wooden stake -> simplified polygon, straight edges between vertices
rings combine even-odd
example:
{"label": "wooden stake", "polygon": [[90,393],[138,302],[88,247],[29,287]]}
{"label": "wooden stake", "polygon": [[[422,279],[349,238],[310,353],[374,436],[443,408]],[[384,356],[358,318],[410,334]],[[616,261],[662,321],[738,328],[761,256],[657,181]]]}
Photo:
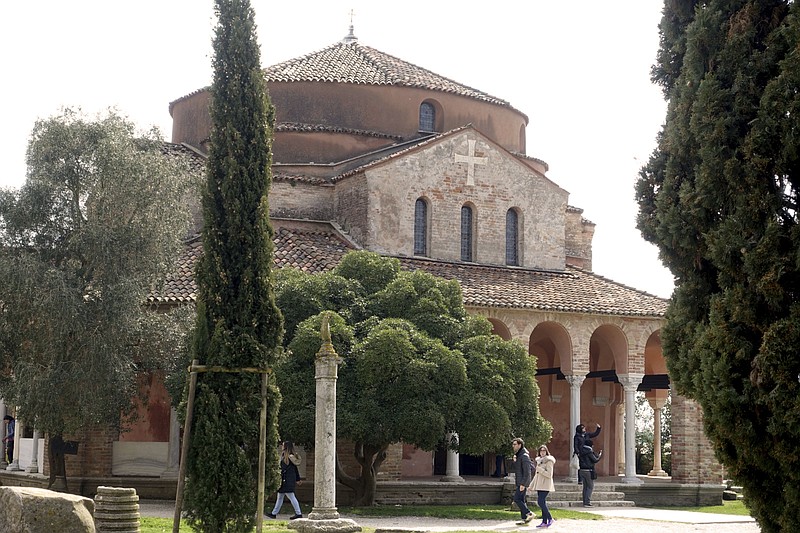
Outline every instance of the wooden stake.
{"label": "wooden stake", "polygon": [[184,431],[176,493],[175,510],[173,524],[173,533],[179,533],[183,501],[184,483],[186,474],[187,458],[193,414],[194,403],[197,379],[197,372],[192,369],[197,366],[199,361],[195,358],[190,369],[189,386],[186,419]]}

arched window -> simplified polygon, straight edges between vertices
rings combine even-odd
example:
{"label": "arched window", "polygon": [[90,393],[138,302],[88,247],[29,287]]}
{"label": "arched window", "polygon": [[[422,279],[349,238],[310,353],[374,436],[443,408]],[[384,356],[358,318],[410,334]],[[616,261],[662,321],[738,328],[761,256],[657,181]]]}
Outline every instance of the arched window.
{"label": "arched window", "polygon": [[473,227],[473,211],[470,206],[464,205],[461,209],[461,261],[473,261],[473,248],[474,244]]}
{"label": "arched window", "polygon": [[428,233],[427,220],[427,203],[422,199],[417,199],[415,205],[414,232],[414,255],[427,256],[427,237]]}
{"label": "arched window", "polygon": [[506,265],[519,266],[519,256],[518,252],[519,242],[519,236],[518,213],[513,209],[508,209],[506,216]]}
{"label": "arched window", "polygon": [[424,102],[420,105],[419,112],[419,131],[426,132],[435,132],[435,124],[436,114],[434,106],[430,103]]}

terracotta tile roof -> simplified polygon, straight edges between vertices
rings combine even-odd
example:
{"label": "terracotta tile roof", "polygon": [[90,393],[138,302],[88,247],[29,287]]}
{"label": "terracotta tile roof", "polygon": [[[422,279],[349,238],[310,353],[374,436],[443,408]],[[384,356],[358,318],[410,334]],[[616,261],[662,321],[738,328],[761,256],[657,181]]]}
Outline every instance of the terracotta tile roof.
{"label": "terracotta tile roof", "polygon": [[[664,317],[667,305],[666,300],[615,282],[590,272],[571,266],[564,271],[550,271],[438,261],[418,258],[399,258],[404,269],[423,270],[447,279],[458,279],[461,285],[466,306],[474,307],[511,308],[610,315]],[[316,273],[331,270],[352,247],[334,231],[314,231],[279,228],[275,236],[275,264],[279,267],[291,266],[309,272]],[[180,259],[176,273],[167,282],[162,290],[150,296],[149,302],[155,304],[173,304],[193,302],[197,294],[193,277],[194,267],[202,247],[200,239],[196,238],[188,242],[184,255]]]}
{"label": "terracotta tile roof", "polygon": [[[333,269],[345,253],[353,249],[347,242],[332,232],[327,232],[300,230],[292,230],[280,227],[275,234],[274,241],[275,245],[274,262],[278,268],[289,267],[297,268],[306,272],[317,273]],[[162,289],[148,295],[148,304],[176,304],[194,302],[196,298],[197,288],[194,278],[195,265],[202,253],[202,240],[199,235],[187,241],[183,252],[177,263],[175,272],[166,281]]]}
{"label": "terracotta tile roof", "polygon": [[506,101],[454,81],[375,49],[355,42],[337,42],[327,48],[265,68],[265,75],[268,82],[319,82],[405,86],[451,93],[511,108],[510,104]]}
{"label": "terracotta tile roof", "polygon": [[173,157],[182,158],[188,162],[191,171],[200,175],[204,175],[206,166],[207,157],[197,150],[184,143],[179,144],[168,142],[163,142],[161,148],[162,152],[167,155]]}
{"label": "terracotta tile roof", "polygon": [[618,283],[588,271],[570,265],[563,271],[552,271],[436,261],[416,258],[401,258],[402,266],[409,270],[423,270],[447,279],[456,279],[460,282],[466,306],[482,307],[532,309],[552,311],[635,316],[663,316],[667,306],[666,300]]}

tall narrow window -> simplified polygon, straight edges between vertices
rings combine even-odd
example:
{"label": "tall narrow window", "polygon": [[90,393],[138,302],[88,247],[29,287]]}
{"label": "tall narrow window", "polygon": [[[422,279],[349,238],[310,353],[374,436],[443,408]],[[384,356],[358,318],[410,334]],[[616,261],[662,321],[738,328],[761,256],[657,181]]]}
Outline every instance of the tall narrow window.
{"label": "tall narrow window", "polygon": [[414,234],[414,255],[427,256],[427,203],[422,199],[417,199],[415,205]]}
{"label": "tall narrow window", "polygon": [[473,211],[471,207],[464,205],[461,209],[461,261],[473,261]]}
{"label": "tall narrow window", "polygon": [[419,131],[426,132],[435,132],[435,109],[433,105],[427,102],[423,102],[420,106],[419,111]]}
{"label": "tall narrow window", "polygon": [[517,266],[519,265],[519,256],[518,252],[519,238],[518,216],[516,211],[513,209],[508,209],[506,216],[506,264]]}

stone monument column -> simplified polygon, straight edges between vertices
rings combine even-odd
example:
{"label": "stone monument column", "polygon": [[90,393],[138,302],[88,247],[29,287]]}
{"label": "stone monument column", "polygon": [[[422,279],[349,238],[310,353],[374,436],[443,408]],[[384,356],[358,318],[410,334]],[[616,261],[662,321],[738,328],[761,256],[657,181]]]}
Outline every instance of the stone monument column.
{"label": "stone monument column", "polygon": [[624,427],[625,405],[624,400],[616,406],[616,430],[615,434],[617,467],[617,475],[624,474],[625,472],[625,448]]}
{"label": "stone monument column", "polygon": [[445,437],[445,441],[447,446],[446,451],[446,469],[445,476],[440,479],[440,481],[447,482],[464,482],[465,480],[460,476],[459,467],[459,454],[453,447],[458,445],[458,434],[454,432],[448,432]]}
{"label": "stone monument column", "polygon": [[316,401],[315,422],[314,475],[314,504],[308,518],[291,521],[287,527],[303,532],[347,533],[362,530],[353,520],[340,518],[335,502],[336,494],[336,383],[338,375],[338,366],[341,362],[332,345],[329,323],[329,316],[327,312],[322,319],[320,336],[323,343],[315,358]]}
{"label": "stone monument column", "polygon": [[653,453],[653,468],[647,475],[652,476],[666,477],[669,475],[662,469],[661,444],[661,421],[662,409],[666,403],[666,398],[648,398],[648,402],[654,411],[654,430]]}
{"label": "stone monument column", "polygon": [[161,475],[162,478],[178,478],[180,458],[180,426],[176,409],[171,407],[170,410],[170,419],[169,438],[167,454],[167,461],[165,470]]}
{"label": "stone monument column", "polygon": [[573,453],[572,444],[575,434],[575,429],[580,422],[580,414],[581,408],[580,403],[581,399],[580,390],[586,375],[568,375],[564,377],[570,385],[570,424],[569,433],[572,438],[569,443],[570,463],[569,476],[565,481],[577,484],[577,477],[579,468],[578,457]]}
{"label": "stone monument column", "polygon": [[635,393],[643,378],[643,374],[618,375],[619,380],[623,387],[625,396],[625,475],[622,482],[629,484],[641,484],[644,482],[636,476],[635,447]]}
{"label": "stone monument column", "polygon": [[28,473],[39,473],[38,458],[38,454],[40,434],[38,430],[34,428],[33,433],[32,451],[32,455],[31,462],[25,470]]}

